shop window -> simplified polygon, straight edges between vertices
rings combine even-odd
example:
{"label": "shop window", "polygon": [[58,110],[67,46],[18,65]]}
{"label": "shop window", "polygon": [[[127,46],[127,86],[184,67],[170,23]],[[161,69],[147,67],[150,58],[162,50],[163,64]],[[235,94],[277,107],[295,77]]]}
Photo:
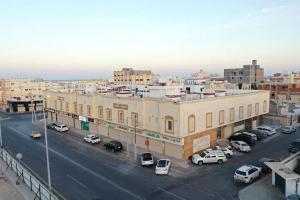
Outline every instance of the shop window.
{"label": "shop window", "polygon": [[118,113],[118,122],[120,123],[124,123],[124,111],[119,110]]}
{"label": "shop window", "polygon": [[249,118],[252,114],[252,104],[249,104],[247,110],[247,115]]}
{"label": "shop window", "polygon": [[77,113],[78,112],[77,107],[77,102],[74,102],[73,105],[74,112]]}
{"label": "shop window", "polygon": [[83,114],[83,105],[81,104],[79,104],[79,113],[82,114]]}
{"label": "shop window", "polygon": [[244,108],[245,107],[241,106],[239,108],[239,119],[243,119],[244,117]]}
{"label": "shop window", "polygon": [[188,133],[192,133],[195,132],[195,114],[194,116],[193,114],[189,116],[188,119]]}
{"label": "shop window", "polygon": [[108,108],[106,110],[106,116],[107,120],[111,121],[112,119],[112,110]]}
{"label": "shop window", "polygon": [[259,113],[259,103],[256,103],[255,106],[255,114],[258,115]]}
{"label": "shop window", "polygon": [[87,105],[87,115],[90,116],[91,116],[92,113],[92,109],[90,105]]}
{"label": "shop window", "polygon": [[138,113],[132,112],[131,115],[131,126],[135,126],[134,127],[138,125]]}
{"label": "shop window", "polygon": [[219,122],[220,126],[222,124],[224,124],[224,110],[220,110],[219,113]]}
{"label": "shop window", "polygon": [[263,112],[267,112],[267,102],[266,99],[263,103]]}
{"label": "shop window", "polygon": [[233,122],[235,119],[235,109],[234,108],[230,108],[230,122]]}
{"label": "shop window", "polygon": [[218,127],[217,130],[217,139],[222,139],[222,132],[221,127]]}
{"label": "shop window", "polygon": [[98,106],[98,116],[99,118],[103,118],[103,106]]}
{"label": "shop window", "polygon": [[206,128],[211,128],[212,126],[212,112],[208,112],[210,113],[206,113]]}
{"label": "shop window", "polygon": [[169,116],[166,116],[165,119],[165,132],[170,133],[172,133],[173,135],[174,131],[174,121],[173,117]]}

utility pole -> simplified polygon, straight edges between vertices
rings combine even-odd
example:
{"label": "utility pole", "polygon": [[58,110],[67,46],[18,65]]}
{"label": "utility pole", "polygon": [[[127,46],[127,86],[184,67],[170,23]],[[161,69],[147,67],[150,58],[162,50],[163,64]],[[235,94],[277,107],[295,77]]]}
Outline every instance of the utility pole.
{"label": "utility pole", "polygon": [[135,116],[134,121],[135,128],[134,129],[134,148],[135,156],[135,160],[137,160],[137,149],[136,140],[137,126],[137,115],[133,115]]}
{"label": "utility pole", "polygon": [[[44,128],[45,138],[46,154],[47,167],[48,183],[49,191],[51,191],[51,181],[50,168],[49,157],[48,146],[47,131],[47,123],[45,109],[46,109],[45,107],[45,103],[44,101],[43,103],[43,107],[44,123]],[[43,100],[45,101],[45,99]]]}

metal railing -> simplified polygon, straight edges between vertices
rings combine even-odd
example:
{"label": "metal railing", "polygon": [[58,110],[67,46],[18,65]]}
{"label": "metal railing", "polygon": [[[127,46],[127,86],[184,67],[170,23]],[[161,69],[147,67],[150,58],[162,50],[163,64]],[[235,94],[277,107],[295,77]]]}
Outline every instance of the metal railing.
{"label": "metal railing", "polygon": [[40,177],[36,174],[27,166],[23,163],[21,164],[17,159],[12,156],[13,154],[8,152],[8,150],[2,149],[0,156],[2,159],[7,165],[7,169],[9,168],[16,173],[17,177],[16,184],[19,184],[20,182],[21,181],[26,184],[35,195],[34,200],[65,200],[65,198],[56,191],[53,188],[50,192],[46,185]]}

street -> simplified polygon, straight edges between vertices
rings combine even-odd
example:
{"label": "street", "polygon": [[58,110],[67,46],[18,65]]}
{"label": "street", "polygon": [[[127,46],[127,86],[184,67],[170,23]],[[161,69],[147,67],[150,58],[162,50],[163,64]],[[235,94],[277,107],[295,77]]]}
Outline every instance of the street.
{"label": "street", "polygon": [[[300,130],[297,128],[297,133],[289,135],[280,134],[272,136],[264,141],[258,143],[251,152],[246,154],[240,153],[236,153],[228,162],[221,165],[214,164],[201,166],[196,166],[192,165],[184,171],[185,176],[156,176],[153,169],[149,168],[143,168],[132,162],[125,159],[120,159],[119,156],[111,156],[112,153],[85,143],[77,138],[69,135],[69,133],[59,133],[52,130],[48,130],[49,153],[51,170],[52,186],[66,198],[71,200],[122,199],[206,199],[210,200],[215,199],[238,199],[238,191],[247,185],[233,183],[233,173],[240,166],[244,164],[256,164],[260,158],[265,157],[276,159],[281,159],[288,156],[287,147],[291,141],[299,137]],[[31,123],[31,114],[8,114],[9,119],[2,122],[2,127],[3,143],[4,147],[14,153],[23,153],[22,161],[41,177],[47,183],[47,178],[45,144],[43,129]],[[41,140],[33,140],[30,136],[32,130],[39,130],[42,134]],[[37,117],[41,120],[41,115]]]}

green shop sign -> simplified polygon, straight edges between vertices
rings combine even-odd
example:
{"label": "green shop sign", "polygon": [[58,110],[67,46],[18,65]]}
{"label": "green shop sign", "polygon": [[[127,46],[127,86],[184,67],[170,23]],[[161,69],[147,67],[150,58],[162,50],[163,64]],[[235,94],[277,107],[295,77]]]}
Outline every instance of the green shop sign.
{"label": "green shop sign", "polygon": [[182,140],[179,138],[174,137],[170,136],[162,135],[160,133],[154,132],[146,132],[145,135],[151,138],[156,139],[162,140],[165,141],[176,144],[181,144]]}

